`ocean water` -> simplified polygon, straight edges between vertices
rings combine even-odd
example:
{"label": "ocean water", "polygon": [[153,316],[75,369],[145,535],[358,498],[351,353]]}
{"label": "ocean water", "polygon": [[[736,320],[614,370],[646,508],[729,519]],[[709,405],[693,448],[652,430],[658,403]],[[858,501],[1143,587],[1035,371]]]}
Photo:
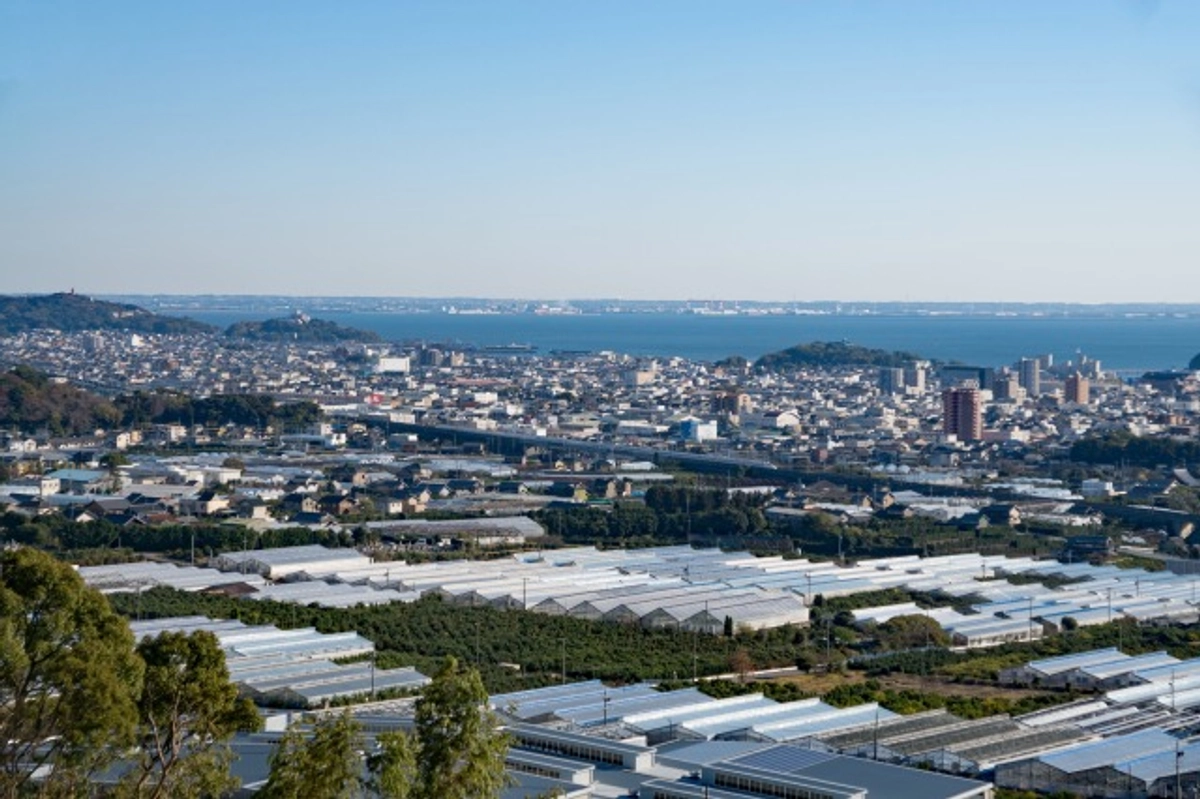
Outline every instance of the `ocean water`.
{"label": "ocean water", "polygon": [[[864,346],[912,352],[922,357],[995,367],[1013,362],[1019,358],[1053,353],[1056,362],[1077,359],[1080,352],[1102,363],[1103,368],[1128,373],[1148,370],[1182,368],[1200,351],[1200,318],[1189,316],[1098,316],[1094,317],[858,315],[709,316],[668,313],[571,315],[321,312],[320,318],[375,332],[390,341],[419,341],[456,346],[530,344],[543,354],[553,349],[594,351],[610,350],[626,354],[711,361],[737,354],[750,358],[805,342],[846,340]],[[234,311],[190,311],[189,317],[224,327],[237,321],[267,318],[261,313]]]}

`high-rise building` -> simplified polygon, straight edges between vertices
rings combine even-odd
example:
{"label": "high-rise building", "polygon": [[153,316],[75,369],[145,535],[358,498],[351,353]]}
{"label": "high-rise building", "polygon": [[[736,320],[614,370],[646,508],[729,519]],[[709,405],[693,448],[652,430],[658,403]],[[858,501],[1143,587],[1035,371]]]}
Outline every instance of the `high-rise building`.
{"label": "high-rise building", "polygon": [[1025,398],[1025,392],[1020,386],[1018,375],[1012,372],[1006,371],[996,375],[992,387],[993,393],[996,400],[1004,400],[1020,402]]}
{"label": "high-rise building", "polygon": [[753,404],[750,396],[746,393],[730,388],[719,392],[713,396],[712,407],[712,412],[734,415],[738,415],[752,410]]}
{"label": "high-rise building", "polygon": [[908,366],[904,370],[904,383],[906,392],[920,395],[925,393],[926,379],[926,375],[928,367],[928,362],[924,361],[918,361]]}
{"label": "high-rise building", "polygon": [[879,379],[878,384],[881,391],[888,394],[898,394],[903,393],[906,385],[905,378],[905,370],[901,368],[884,367],[879,370]]}
{"label": "high-rise building", "polygon": [[1066,378],[1064,386],[1064,401],[1070,403],[1081,405],[1085,405],[1089,403],[1090,384],[1088,379],[1077,372],[1076,372]]}
{"label": "high-rise building", "polygon": [[1025,389],[1028,396],[1035,399],[1041,394],[1040,381],[1041,363],[1039,359],[1023,358],[1018,362],[1018,374],[1020,386]]}
{"label": "high-rise building", "polygon": [[953,364],[940,367],[940,377],[943,387],[949,387],[972,384],[979,388],[984,388],[991,385],[993,372],[992,368]]}
{"label": "high-rise building", "polygon": [[943,431],[948,435],[953,435],[962,441],[976,441],[982,439],[982,404],[980,391],[976,386],[967,386],[946,389],[943,393]]}

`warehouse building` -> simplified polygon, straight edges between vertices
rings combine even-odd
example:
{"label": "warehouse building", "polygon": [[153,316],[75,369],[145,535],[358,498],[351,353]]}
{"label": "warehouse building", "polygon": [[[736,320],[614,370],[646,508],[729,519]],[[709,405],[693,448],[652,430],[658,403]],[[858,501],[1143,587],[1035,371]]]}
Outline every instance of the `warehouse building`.
{"label": "warehouse building", "polygon": [[1020,666],[1000,671],[999,680],[1002,684],[1019,685],[1036,685],[1040,687],[1061,688],[1069,685],[1072,673],[1084,668],[1128,662],[1131,658],[1114,647],[1042,659],[1029,662]]}
{"label": "warehouse building", "polygon": [[376,669],[372,662],[337,664],[335,660],[372,655],[375,650],[373,643],[353,632],[324,634],[310,628],[284,630],[268,625],[251,626],[235,620],[213,620],[198,615],[132,622],[130,626],[136,639],[152,637],[164,632],[192,633],[205,630],[216,637],[224,653],[231,681],[238,687],[240,694],[263,706],[302,708],[318,707],[333,701],[370,697],[382,692],[415,691],[428,684],[429,678],[412,668]]}
{"label": "warehouse building", "polygon": [[223,553],[215,558],[215,566],[222,571],[246,574],[257,574],[272,580],[279,580],[297,572],[330,571],[370,564],[371,560],[354,549],[336,549],[315,545]]}
{"label": "warehouse building", "polygon": [[891,716],[819,737],[820,749],[890,762],[924,766],[960,774],[978,775],[990,772],[997,763],[1092,738],[1092,734],[1074,725],[1048,723],[1032,726],[1003,715],[974,720],[965,720],[943,710],[936,710],[907,716]]}
{"label": "warehouse building", "polygon": [[129,563],[79,567],[77,571],[87,585],[104,593],[132,593],[158,586],[166,586],[190,592],[211,590],[225,586],[243,585],[252,590],[261,589],[266,583],[258,574],[227,574],[214,569],[183,566],[153,561],[141,561]]}
{"label": "warehouse building", "polygon": [[645,781],[640,795],[657,799],[743,799],[748,796],[794,797],[798,799],[990,799],[994,788],[988,783],[823,752],[787,744],[767,745],[714,761],[721,749],[710,744],[701,744],[695,755],[683,748],[670,754],[671,763],[691,766],[690,777],[675,780],[655,779]]}
{"label": "warehouse building", "polygon": [[1193,786],[1200,786],[1200,746],[1182,741],[1160,729],[1150,729],[1084,743],[1031,758],[999,764],[995,770],[995,783],[1001,787],[1048,792],[1065,791],[1085,796],[1124,799],[1128,797],[1174,796],[1176,763],[1179,767],[1181,795],[1188,796]]}

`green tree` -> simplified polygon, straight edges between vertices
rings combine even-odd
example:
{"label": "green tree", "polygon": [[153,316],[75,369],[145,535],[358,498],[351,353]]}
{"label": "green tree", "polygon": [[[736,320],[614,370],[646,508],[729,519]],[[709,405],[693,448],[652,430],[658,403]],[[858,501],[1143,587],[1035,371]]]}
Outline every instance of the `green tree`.
{"label": "green tree", "polygon": [[949,637],[940,624],[926,616],[918,614],[895,616],[878,626],[877,635],[882,646],[888,649],[906,649],[929,646],[943,647],[949,645]]}
{"label": "green tree", "polygon": [[417,745],[415,736],[401,731],[382,732],[377,738],[378,751],[368,758],[368,769],[371,774],[369,784],[373,792],[384,799],[412,799],[416,773]]}
{"label": "green tree", "polygon": [[74,569],[37,550],[22,548],[0,554],[0,796],[14,796],[26,790],[35,768],[50,767],[51,791],[82,787],[90,773],[112,761],[121,749],[134,742],[137,717],[136,699],[142,680],[142,663],[134,651],[133,638],[126,621],[115,613],[101,594],[86,587]]}
{"label": "green tree", "polygon": [[169,631],[142,641],[136,649],[145,663],[145,678],[139,703],[141,756],[138,766],[124,781],[117,795],[142,798],[179,797],[186,799],[227,794],[237,788],[237,781],[230,773],[231,753],[227,742],[236,731],[256,731],[262,724],[252,702],[238,698],[236,687],[230,682],[224,654],[216,637],[205,630],[188,635]]}
{"label": "green tree", "polygon": [[454,658],[447,658],[416,704],[415,732],[417,739],[417,761],[416,782],[411,793],[412,799],[491,799],[498,796],[507,783],[504,765],[510,738],[499,730],[499,720],[487,705],[487,694],[478,671],[461,666]]}
{"label": "green tree", "polygon": [[111,452],[104,455],[100,458],[100,465],[111,471],[115,471],[118,467],[128,465],[130,462],[128,458],[124,453],[116,452]]}
{"label": "green tree", "polygon": [[361,730],[348,711],[339,714],[327,715],[316,720],[309,737],[299,724],[295,724],[286,732],[270,759],[270,777],[259,795],[265,799],[308,799],[315,796],[324,799],[354,799],[362,794]]}
{"label": "green tree", "polygon": [[309,737],[298,725],[288,730],[272,757],[270,778],[261,795],[266,799],[299,799],[312,796],[347,799],[367,793],[389,799],[495,799],[508,783],[504,765],[510,738],[499,729],[499,718],[486,706],[487,696],[478,672],[448,657],[416,703],[415,731],[383,733],[376,738],[377,750],[366,758],[367,774],[364,778],[361,750],[363,745],[360,729],[348,713],[317,720]]}

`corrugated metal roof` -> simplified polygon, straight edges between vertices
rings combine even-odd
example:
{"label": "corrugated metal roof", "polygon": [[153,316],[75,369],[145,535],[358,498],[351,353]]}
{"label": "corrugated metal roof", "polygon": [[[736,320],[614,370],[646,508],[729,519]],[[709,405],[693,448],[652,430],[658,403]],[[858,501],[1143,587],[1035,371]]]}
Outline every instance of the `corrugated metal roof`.
{"label": "corrugated metal roof", "polygon": [[1028,668],[1046,675],[1052,675],[1086,667],[1119,661],[1130,660],[1129,656],[1122,653],[1115,647],[1107,648],[1037,660],[1028,663]]}
{"label": "corrugated metal roof", "polygon": [[1146,730],[1087,743],[1061,751],[1042,756],[1040,760],[1047,765],[1067,773],[1074,773],[1112,764],[1121,760],[1148,756],[1159,752],[1174,751],[1176,739],[1159,728]]}
{"label": "corrugated metal roof", "polygon": [[730,758],[726,762],[746,767],[782,773],[797,773],[814,765],[834,759],[841,756],[788,745],[776,745]]}

